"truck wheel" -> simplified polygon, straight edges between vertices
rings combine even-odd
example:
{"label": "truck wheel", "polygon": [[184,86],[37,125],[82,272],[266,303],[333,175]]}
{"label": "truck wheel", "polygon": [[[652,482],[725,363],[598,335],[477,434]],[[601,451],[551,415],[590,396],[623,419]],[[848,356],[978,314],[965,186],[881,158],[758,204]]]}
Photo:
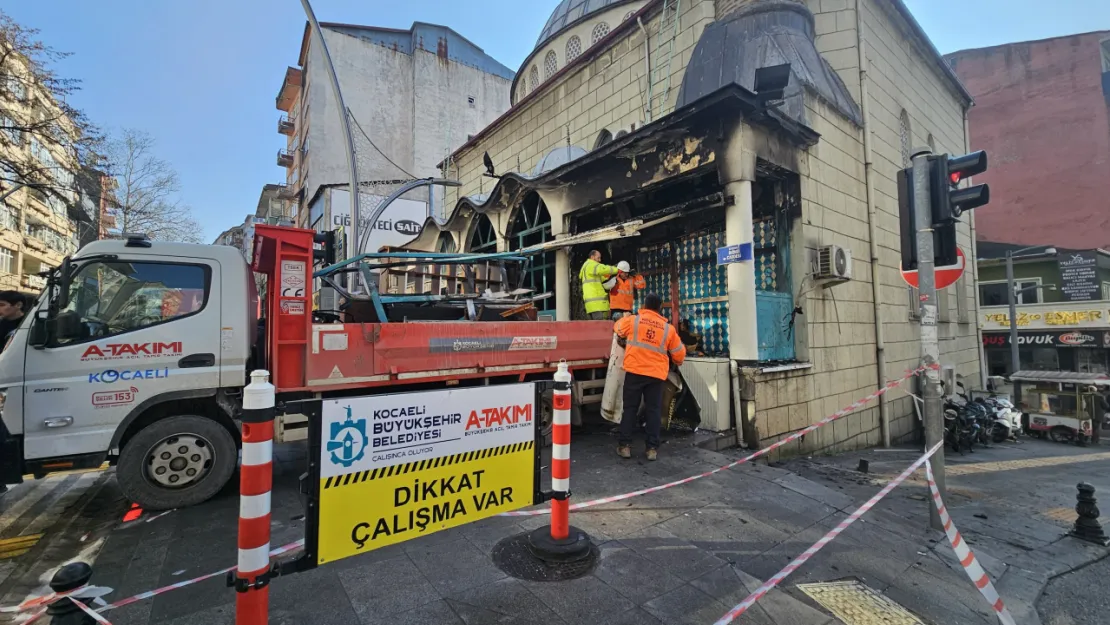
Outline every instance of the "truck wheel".
{"label": "truck wheel", "polygon": [[144,509],[163,510],[188,507],[202,503],[217,494],[227,483],[233,475],[238,459],[236,444],[230,433],[220,424],[209,418],[185,414],[160,420],[145,427],[129,440],[121,453],[117,468],[117,478],[124,495]]}
{"label": "truck wheel", "polygon": [[1076,432],[1070,428],[1063,426],[1055,426],[1049,431],[1049,436],[1053,442],[1062,443],[1069,443],[1076,439]]}

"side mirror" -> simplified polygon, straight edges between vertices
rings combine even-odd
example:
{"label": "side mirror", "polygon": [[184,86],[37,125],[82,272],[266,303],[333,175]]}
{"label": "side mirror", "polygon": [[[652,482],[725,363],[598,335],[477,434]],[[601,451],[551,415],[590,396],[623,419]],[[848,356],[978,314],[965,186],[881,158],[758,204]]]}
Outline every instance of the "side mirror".
{"label": "side mirror", "polygon": [[60,270],[60,277],[59,286],[60,292],[58,296],[58,304],[57,308],[60,310],[65,309],[69,303],[70,286],[72,281],[73,269],[71,258],[67,256],[63,261]]}
{"label": "side mirror", "polygon": [[58,314],[52,321],[53,329],[52,333],[56,340],[72,340],[84,338],[84,327],[78,314],[72,311],[67,311]]}
{"label": "side mirror", "polygon": [[49,333],[48,334],[49,314],[48,310],[39,310],[36,314],[31,323],[29,330],[28,341],[29,345],[37,349],[42,349],[47,345]]}

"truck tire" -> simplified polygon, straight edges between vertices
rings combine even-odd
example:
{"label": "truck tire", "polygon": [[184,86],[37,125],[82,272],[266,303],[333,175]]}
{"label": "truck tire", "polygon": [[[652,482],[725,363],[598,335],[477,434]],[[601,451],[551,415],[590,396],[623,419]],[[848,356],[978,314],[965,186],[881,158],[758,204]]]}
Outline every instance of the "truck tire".
{"label": "truck tire", "polygon": [[121,452],[117,467],[117,479],[124,494],[142,508],[152,510],[166,510],[197,505],[216,495],[230,480],[239,461],[235,440],[224,426],[209,418],[193,415],[181,415],[158,420],[142,429],[129,440]]}

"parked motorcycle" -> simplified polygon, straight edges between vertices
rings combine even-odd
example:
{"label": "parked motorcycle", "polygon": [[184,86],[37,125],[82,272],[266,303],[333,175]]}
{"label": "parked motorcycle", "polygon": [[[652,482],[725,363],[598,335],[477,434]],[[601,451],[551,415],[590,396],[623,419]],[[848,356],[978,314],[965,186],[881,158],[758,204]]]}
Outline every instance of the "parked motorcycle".
{"label": "parked motorcycle", "polygon": [[990,397],[988,398],[977,398],[975,402],[980,402],[985,406],[992,418],[990,429],[990,437],[993,443],[1001,443],[1007,440],[1016,440],[1017,436],[1023,433],[1022,415],[1010,400],[1000,397]]}
{"label": "parked motorcycle", "polygon": [[946,393],[943,399],[944,403],[945,429],[945,441],[954,451],[962,454],[968,451],[973,452],[975,442],[979,439],[982,426],[978,419],[980,410],[973,408],[969,409],[969,403],[957,395],[955,396]]}

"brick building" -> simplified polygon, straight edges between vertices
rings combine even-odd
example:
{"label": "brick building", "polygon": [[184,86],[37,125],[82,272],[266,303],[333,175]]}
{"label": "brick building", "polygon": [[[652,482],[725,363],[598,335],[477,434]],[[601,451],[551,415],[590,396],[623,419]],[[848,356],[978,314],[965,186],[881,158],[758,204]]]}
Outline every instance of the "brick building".
{"label": "brick building", "polygon": [[[917,299],[900,278],[896,172],[908,162],[912,146],[931,144],[939,151],[960,153],[966,149],[965,114],[972,100],[900,0],[606,0],[564,0],[556,6],[535,47],[516,73],[510,110],[456,150],[445,165],[463,186],[451,194],[447,222],[428,221],[414,249],[510,250],[620,224],[638,228],[638,237],[595,238],[589,245],[561,247],[534,261],[526,284],[554,294],[551,313],[561,320],[583,316],[576,270],[591,247],[601,248],[607,261],[628,260],[664,298],[671,320],[687,319],[704,340],[704,355],[683,366],[690,384],[709,401],[728,403],[730,368],[741,400],[731,413],[748,443],[766,444],[872,392],[883,381],[919,364]],[[805,438],[787,453],[848,449],[912,438],[918,427],[910,398],[888,398]],[[938,314],[943,360],[971,379],[978,379],[979,359],[973,275],[941,293]],[[753,92],[756,69],[790,63],[790,80],[781,106],[768,110]],[[751,245],[752,261],[722,266],[716,264],[717,247]],[[850,275],[834,280],[830,245],[849,252]],[[970,250],[974,231],[964,223],[958,238]],[[488,176],[483,160],[488,153],[497,176]]]}
{"label": "brick building", "polygon": [[1072,249],[1110,248],[1110,213],[1105,206],[1110,169],[1110,30],[955,52],[946,58],[976,100],[969,114],[971,147],[988,151],[991,161],[990,170],[976,181],[991,184],[992,202],[988,208],[977,211],[978,236],[985,241],[1029,245],[1052,245]]}

